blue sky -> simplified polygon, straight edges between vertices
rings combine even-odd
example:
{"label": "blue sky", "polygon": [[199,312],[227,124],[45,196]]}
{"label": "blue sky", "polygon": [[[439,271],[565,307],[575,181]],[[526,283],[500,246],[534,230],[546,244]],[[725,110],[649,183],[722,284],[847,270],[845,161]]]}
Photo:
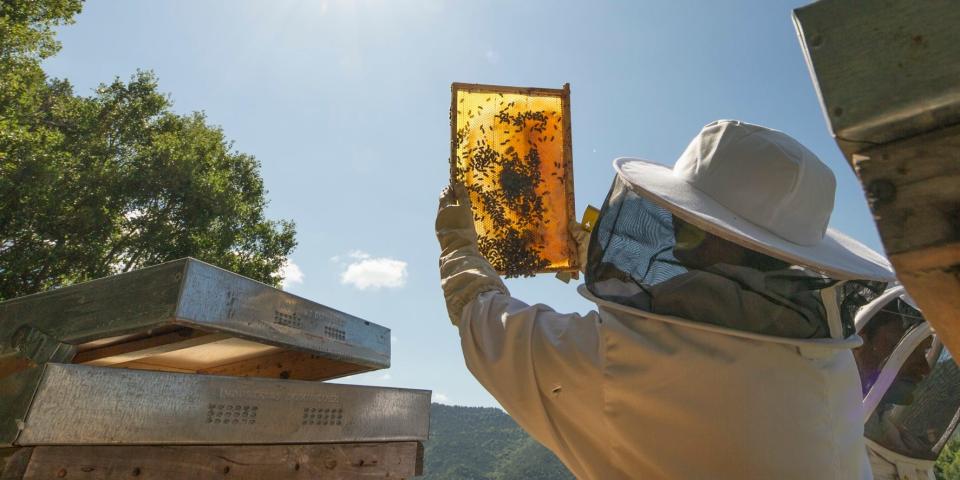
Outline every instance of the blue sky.
{"label": "blue sky", "polygon": [[[137,68],[155,71],[178,112],[201,110],[235,142],[235,148],[258,157],[271,200],[269,216],[296,220],[299,246],[290,258],[303,276],[288,285],[289,291],[392,328],[394,338],[391,369],[345,379],[352,383],[431,389],[435,400],[453,404],[495,406],[496,402],[475,382],[463,365],[457,333],[447,319],[436,270],[438,249],[433,229],[438,194],[448,176],[450,83],[454,81],[548,87],[570,83],[577,210],[601,203],[612,178],[611,160],[618,156],[637,156],[671,164],[702,125],[719,118],[736,118],[785,131],[804,143],[833,169],[839,181],[833,225],[876,249],[881,247],[860,187],[829,134],[794,32],[790,11],[807,2],[770,1],[575,2],[571,1],[229,0],[88,0],[76,24],[60,30],[63,51],[44,65],[50,75],[70,79],[79,94],[91,94],[98,83],[131,76]],[[507,281],[515,297],[567,311],[588,311],[592,305],[576,296],[575,287],[545,276]]]}

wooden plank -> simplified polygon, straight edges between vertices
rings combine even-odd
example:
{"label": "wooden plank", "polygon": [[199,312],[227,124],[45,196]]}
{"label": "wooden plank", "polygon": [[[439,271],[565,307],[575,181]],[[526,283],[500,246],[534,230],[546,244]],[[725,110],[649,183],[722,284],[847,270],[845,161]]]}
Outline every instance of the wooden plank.
{"label": "wooden plank", "polygon": [[27,469],[21,477],[9,477],[25,480],[71,479],[100,480],[129,479],[148,480],[263,479],[308,479],[353,480],[377,478],[410,478],[422,474],[422,445],[417,442],[397,442],[392,443],[287,445],[209,446],[53,446],[35,447]]}
{"label": "wooden plank", "polygon": [[4,378],[24,370],[31,368],[36,367],[36,363],[27,358],[10,356],[10,357],[0,360],[0,378]]}
{"label": "wooden plank", "polygon": [[922,309],[925,316],[952,353],[960,355],[960,124],[926,134],[864,150],[853,157],[854,165],[867,194],[882,241],[900,280]]}
{"label": "wooden plank", "polygon": [[291,351],[280,351],[269,354],[242,360],[224,365],[198,370],[196,373],[248,377],[246,376],[302,380],[325,380],[368,371],[372,369],[351,363],[341,362],[305,352]]}
{"label": "wooden plank", "polygon": [[[570,83],[565,83],[562,88],[563,92],[561,99],[563,117],[568,120],[563,123],[563,130],[564,141],[563,148],[564,152],[563,159],[565,175],[565,190],[567,194],[567,209],[569,213],[567,220],[567,225],[573,225],[576,221],[576,210],[574,190],[573,152],[572,143],[572,119],[571,108],[570,87]],[[579,271],[587,266],[579,264],[580,257],[579,253],[572,256],[570,268],[566,272],[572,275],[579,275]],[[571,237],[572,246],[576,246],[576,241]]]}
{"label": "wooden plank", "polygon": [[473,93],[505,93],[533,96],[546,96],[551,97],[556,96],[560,96],[569,94],[569,84],[565,84],[564,88],[558,89],[535,87],[503,86],[499,85],[481,84],[454,82],[451,86],[452,91],[463,91]]}
{"label": "wooden plank", "polygon": [[[122,360],[111,365],[116,367],[127,368],[152,369],[166,371],[175,371],[198,372],[210,368],[280,351],[280,347],[241,338],[232,338],[226,334],[212,334],[207,337],[202,337],[187,341],[185,345],[174,344],[175,348],[165,352],[160,349],[152,355],[140,357],[136,352],[130,357],[135,359],[125,363],[121,357],[116,360]],[[115,360],[112,356],[108,360]]]}
{"label": "wooden plank", "polygon": [[228,338],[227,334],[212,334],[199,330],[185,328],[173,332],[150,336],[134,340],[80,352],[73,359],[73,363],[105,366],[128,362],[181,349],[193,347]]}
{"label": "wooden plank", "polygon": [[960,39],[960,10],[955,0],[929,0],[920,2],[913,0],[822,0],[795,10],[794,17],[801,43],[829,124],[838,144],[847,156],[870,146],[908,137],[960,122]]}
{"label": "wooden plank", "polygon": [[32,446],[25,448],[6,448],[0,449],[0,480],[18,480],[22,478],[25,473],[30,461],[33,450]]}
{"label": "wooden plank", "polygon": [[960,353],[960,301],[960,242],[938,248],[931,248],[918,251],[893,255],[890,258],[900,280],[924,312],[924,317],[929,321],[944,344],[957,360]]}
{"label": "wooden plank", "polygon": [[864,187],[887,253],[891,255],[960,241],[960,124],[905,140],[889,143],[862,151],[853,157],[854,167]]}

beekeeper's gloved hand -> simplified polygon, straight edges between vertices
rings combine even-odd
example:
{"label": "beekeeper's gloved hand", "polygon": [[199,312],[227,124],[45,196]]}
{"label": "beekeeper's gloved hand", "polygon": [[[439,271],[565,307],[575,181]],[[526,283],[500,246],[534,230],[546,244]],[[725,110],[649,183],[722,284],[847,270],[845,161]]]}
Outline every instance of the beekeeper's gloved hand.
{"label": "beekeeper's gloved hand", "polygon": [[492,266],[478,251],[477,238],[468,192],[461,184],[445,188],[441,195],[436,222],[436,232],[441,250],[439,265],[440,269],[441,283],[451,321],[456,325],[465,306],[482,293],[490,291],[498,291],[508,295],[508,290]]}
{"label": "beekeeper's gloved hand", "polygon": [[569,224],[568,230],[575,241],[577,249],[577,256],[580,272],[586,274],[587,255],[591,232],[585,229],[581,223],[574,221]]}

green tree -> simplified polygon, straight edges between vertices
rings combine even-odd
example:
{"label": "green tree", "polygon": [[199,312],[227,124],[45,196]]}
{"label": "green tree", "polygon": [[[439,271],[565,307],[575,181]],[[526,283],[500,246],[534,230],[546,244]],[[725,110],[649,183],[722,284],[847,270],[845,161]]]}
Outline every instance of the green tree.
{"label": "green tree", "polygon": [[960,480],[960,436],[954,436],[946,445],[936,462],[935,469],[936,476],[938,480]]}
{"label": "green tree", "polygon": [[149,72],[137,72],[127,83],[118,79],[100,86],[92,96],[77,96],[67,81],[47,78],[39,63],[58,50],[52,29],[70,22],[82,4],[76,0],[38,0],[0,3],[0,300],[188,256],[192,256],[275,286],[281,279],[278,274],[295,244],[294,224],[265,219],[266,193],[255,158],[236,151],[220,129],[209,125],[201,112],[181,116],[172,112],[170,98],[158,92],[157,79]]}

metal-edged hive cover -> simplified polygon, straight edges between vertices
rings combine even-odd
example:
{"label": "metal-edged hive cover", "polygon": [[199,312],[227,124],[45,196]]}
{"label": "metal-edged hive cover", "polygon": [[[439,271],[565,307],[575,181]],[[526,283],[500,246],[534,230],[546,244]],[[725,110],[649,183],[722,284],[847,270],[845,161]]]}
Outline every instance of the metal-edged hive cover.
{"label": "metal-edged hive cover", "polygon": [[572,155],[570,132],[569,86],[559,89],[524,88],[455,83],[452,87],[451,122],[451,181],[464,184],[470,195],[481,252],[500,273],[509,276],[526,276],[546,272],[573,271],[578,269],[575,243],[568,232],[568,225],[574,218]]}
{"label": "metal-edged hive cover", "polygon": [[249,444],[399,441],[423,441],[427,439],[429,425],[430,391],[421,390],[359,386],[319,382],[172,373],[51,363],[44,366],[43,376],[16,441],[17,445],[86,444]]}
{"label": "metal-edged hive cover", "polygon": [[[196,260],[189,258],[0,303],[0,373],[18,370],[17,365],[40,364],[50,361],[153,370],[314,380],[327,379],[390,366],[390,329]],[[40,347],[31,346],[42,341],[60,345],[76,354],[42,355]],[[26,363],[21,352],[34,352]]]}

